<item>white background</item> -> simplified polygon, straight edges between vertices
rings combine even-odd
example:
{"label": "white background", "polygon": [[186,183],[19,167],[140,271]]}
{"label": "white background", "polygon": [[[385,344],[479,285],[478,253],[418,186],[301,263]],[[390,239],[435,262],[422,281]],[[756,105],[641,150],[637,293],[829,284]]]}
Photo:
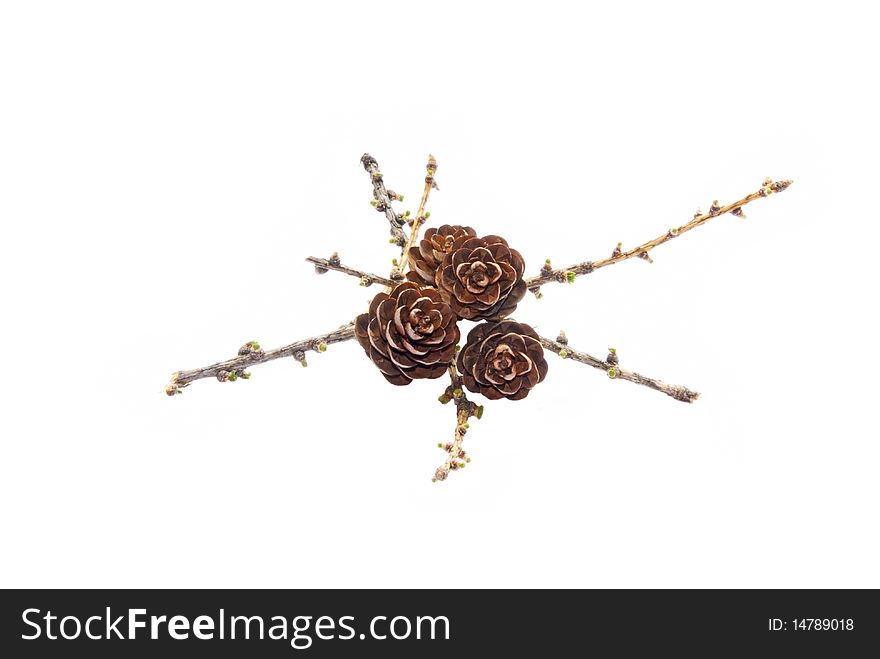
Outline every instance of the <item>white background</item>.
{"label": "white background", "polygon": [[[2,222],[2,438],[0,446],[0,586],[339,587],[343,586],[600,587],[879,587],[876,279],[878,274],[876,20],[849,3],[497,3],[4,2],[0,14],[0,218]],[[695,209],[754,192],[766,176],[795,179],[790,191],[748,205],[744,221],[727,215],[654,251],[655,264],[632,260],[524,300],[515,315],[551,337],[564,327],[573,346],[601,357],[615,345],[624,366],[702,392],[693,406],[548,354],[550,376],[523,401],[489,403],[465,441],[474,462],[441,485],[430,482],[453,426],[452,409],[437,404],[444,380],[391,388],[352,341],[309,356],[308,370],[287,359],[256,367],[249,382],[199,381],[171,400],[162,392],[171,372],[227,359],[249,338],[271,348],[333,328],[361,313],[375,292],[338,273],[316,277],[303,257],[339,251],[345,263],[387,274],[392,256],[386,221],[368,205],[372,187],[358,160],[365,150],[377,157],[388,186],[408,196],[401,208],[416,209],[428,152],[439,161],[431,223],[462,223],[505,236],[535,273],[548,255],[558,265],[607,256],[619,240],[628,248],[687,221]]]}

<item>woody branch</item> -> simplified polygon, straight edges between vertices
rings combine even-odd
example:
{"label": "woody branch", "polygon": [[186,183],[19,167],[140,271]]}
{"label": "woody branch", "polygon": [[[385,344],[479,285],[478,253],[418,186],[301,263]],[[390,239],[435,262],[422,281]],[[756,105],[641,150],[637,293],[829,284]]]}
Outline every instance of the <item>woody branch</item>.
{"label": "woody branch", "polygon": [[436,482],[445,480],[450,472],[464,468],[470,459],[462,447],[464,437],[469,428],[468,419],[472,417],[481,418],[483,413],[483,405],[478,406],[467,398],[461,377],[457,372],[456,365],[452,362],[449,366],[450,384],[438,400],[444,404],[454,401],[456,412],[456,423],[453,442],[444,444],[439,442],[438,446],[447,453],[447,457],[441,466],[436,469],[432,480]]}
{"label": "woody branch", "polygon": [[619,362],[619,356],[615,348],[609,348],[609,353],[604,361],[585,353],[569,347],[567,338],[562,331],[555,341],[543,337],[539,339],[544,348],[555,353],[564,359],[569,359],[592,367],[605,372],[610,379],[624,380],[645,386],[663,393],[677,400],[692,403],[699,397],[699,393],[680,385],[674,385],[663,382],[620,367]]}
{"label": "woody branch", "polygon": [[325,274],[329,269],[359,278],[362,286],[368,286],[374,283],[379,283],[389,287],[394,287],[403,276],[398,275],[399,279],[396,281],[368,272],[349,267],[342,264],[337,253],[335,253],[328,259],[311,256],[305,258],[306,262],[314,263],[316,274]]}
{"label": "woody branch", "polygon": [[200,368],[175,372],[165,390],[169,396],[182,393],[182,389],[198,379],[215,378],[222,382],[251,378],[247,368],[276,359],[292,356],[305,367],[307,364],[306,351],[325,352],[328,345],[348,340],[354,338],[354,325],[350,323],[330,332],[294,342],[282,347],[264,351],[257,341],[249,341],[239,348],[237,357]]}
{"label": "woody branch", "polygon": [[652,259],[649,252],[658,246],[704,224],[713,218],[729,213],[740,218],[745,218],[742,208],[750,202],[785,190],[792,184],[791,179],[774,182],[768,178],[760,189],[736,201],[722,206],[715,200],[707,213],[702,213],[698,208],[692,220],[678,227],[671,228],[664,234],[626,251],[622,251],[622,242],[618,244],[609,257],[595,261],[586,261],[574,264],[565,268],[553,269],[549,259],[545,263],[539,275],[527,278],[526,282],[529,288],[537,297],[541,297],[540,285],[552,282],[573,283],[577,276],[589,274],[601,268],[635,257],[641,258],[651,263]]}
{"label": "woody branch", "polygon": [[412,227],[411,234],[407,242],[402,251],[400,265],[401,272],[403,272],[408,264],[408,261],[410,248],[416,244],[420,227],[430,215],[425,209],[430,193],[432,189],[439,189],[434,178],[437,168],[437,163],[434,156],[429,154],[428,161],[426,168],[425,184],[419,207],[415,217],[412,221]]}
{"label": "woody branch", "polygon": [[364,168],[370,175],[373,186],[373,193],[374,199],[370,202],[378,211],[383,213],[389,222],[391,238],[389,241],[403,248],[407,243],[407,237],[402,227],[406,222],[403,215],[396,213],[392,207],[391,201],[402,200],[402,196],[386,188],[377,161],[370,154],[366,153],[361,158],[361,162]]}

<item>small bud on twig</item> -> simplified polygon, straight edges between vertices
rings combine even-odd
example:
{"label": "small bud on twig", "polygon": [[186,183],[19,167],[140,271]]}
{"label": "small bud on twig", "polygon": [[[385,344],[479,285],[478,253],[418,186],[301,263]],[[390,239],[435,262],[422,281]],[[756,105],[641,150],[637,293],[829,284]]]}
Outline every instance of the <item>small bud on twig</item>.
{"label": "small bud on twig", "polygon": [[256,341],[249,341],[241,346],[238,351],[238,356],[243,356],[257,353],[261,352],[260,344]]}
{"label": "small bud on twig", "polygon": [[770,188],[775,192],[781,192],[788,188],[793,182],[793,180],[784,180],[782,181],[778,181],[770,185]]}

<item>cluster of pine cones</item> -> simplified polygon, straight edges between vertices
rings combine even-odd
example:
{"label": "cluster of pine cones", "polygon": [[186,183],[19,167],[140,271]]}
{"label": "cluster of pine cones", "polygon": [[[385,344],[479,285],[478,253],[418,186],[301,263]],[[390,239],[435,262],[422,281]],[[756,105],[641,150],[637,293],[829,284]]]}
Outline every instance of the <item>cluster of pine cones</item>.
{"label": "cluster of pine cones", "polygon": [[[523,399],[547,374],[547,365],[537,333],[528,325],[504,319],[512,313],[528,291],[523,276],[525,267],[522,256],[501,237],[494,235],[479,237],[470,226],[444,225],[436,229],[428,229],[419,245],[411,248],[408,257],[411,267],[406,280],[388,293],[380,293],[373,299],[368,312],[356,318],[355,331],[357,340],[388,381],[396,385],[407,385],[414,379],[443,377],[454,358],[465,388],[491,399]],[[466,343],[456,355],[460,335],[458,320],[479,322],[468,334]]]}

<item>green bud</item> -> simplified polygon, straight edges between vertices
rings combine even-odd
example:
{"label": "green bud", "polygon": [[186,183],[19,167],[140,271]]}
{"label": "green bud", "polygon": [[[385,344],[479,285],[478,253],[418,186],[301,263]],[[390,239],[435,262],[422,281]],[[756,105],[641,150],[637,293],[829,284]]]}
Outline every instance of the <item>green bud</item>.
{"label": "green bud", "polygon": [[327,349],[327,344],[324,342],[320,342],[317,347],[318,352],[324,353]]}
{"label": "green bud", "polygon": [[256,341],[251,341],[250,344],[251,348],[256,351],[256,350],[260,350],[260,344]]}
{"label": "green bud", "polygon": [[607,373],[609,377],[609,378],[613,379],[617,377],[619,373],[618,372],[616,368],[613,367],[608,369]]}
{"label": "green bud", "polygon": [[404,199],[404,195],[398,195],[398,199],[401,203]]}
{"label": "green bud", "polygon": [[250,379],[251,375],[251,373],[246,371],[240,374],[240,377],[245,380]]}
{"label": "green bud", "polygon": [[300,362],[302,367],[307,367],[308,365],[307,361],[304,359]]}
{"label": "green bud", "polygon": [[566,274],[566,279],[569,284],[574,283],[574,282],[576,278],[576,273],[572,271],[567,271]]}
{"label": "green bud", "polygon": [[429,218],[431,214],[430,211],[426,211],[424,214],[424,219],[428,219]]}
{"label": "green bud", "polygon": [[370,205],[376,207],[378,202],[374,199],[375,200],[370,200]]}
{"label": "green bud", "polygon": [[238,379],[238,375],[236,371],[231,371],[228,376],[228,381],[234,382]]}
{"label": "green bud", "polygon": [[561,349],[558,354],[562,358],[564,358],[568,356],[568,351],[564,349]]}
{"label": "green bud", "polygon": [[463,392],[461,388],[455,388],[453,392],[453,396],[456,398],[460,398],[463,394]]}
{"label": "green bud", "polygon": [[475,409],[474,415],[478,420],[482,418],[484,411],[484,407],[485,406],[481,405]]}

